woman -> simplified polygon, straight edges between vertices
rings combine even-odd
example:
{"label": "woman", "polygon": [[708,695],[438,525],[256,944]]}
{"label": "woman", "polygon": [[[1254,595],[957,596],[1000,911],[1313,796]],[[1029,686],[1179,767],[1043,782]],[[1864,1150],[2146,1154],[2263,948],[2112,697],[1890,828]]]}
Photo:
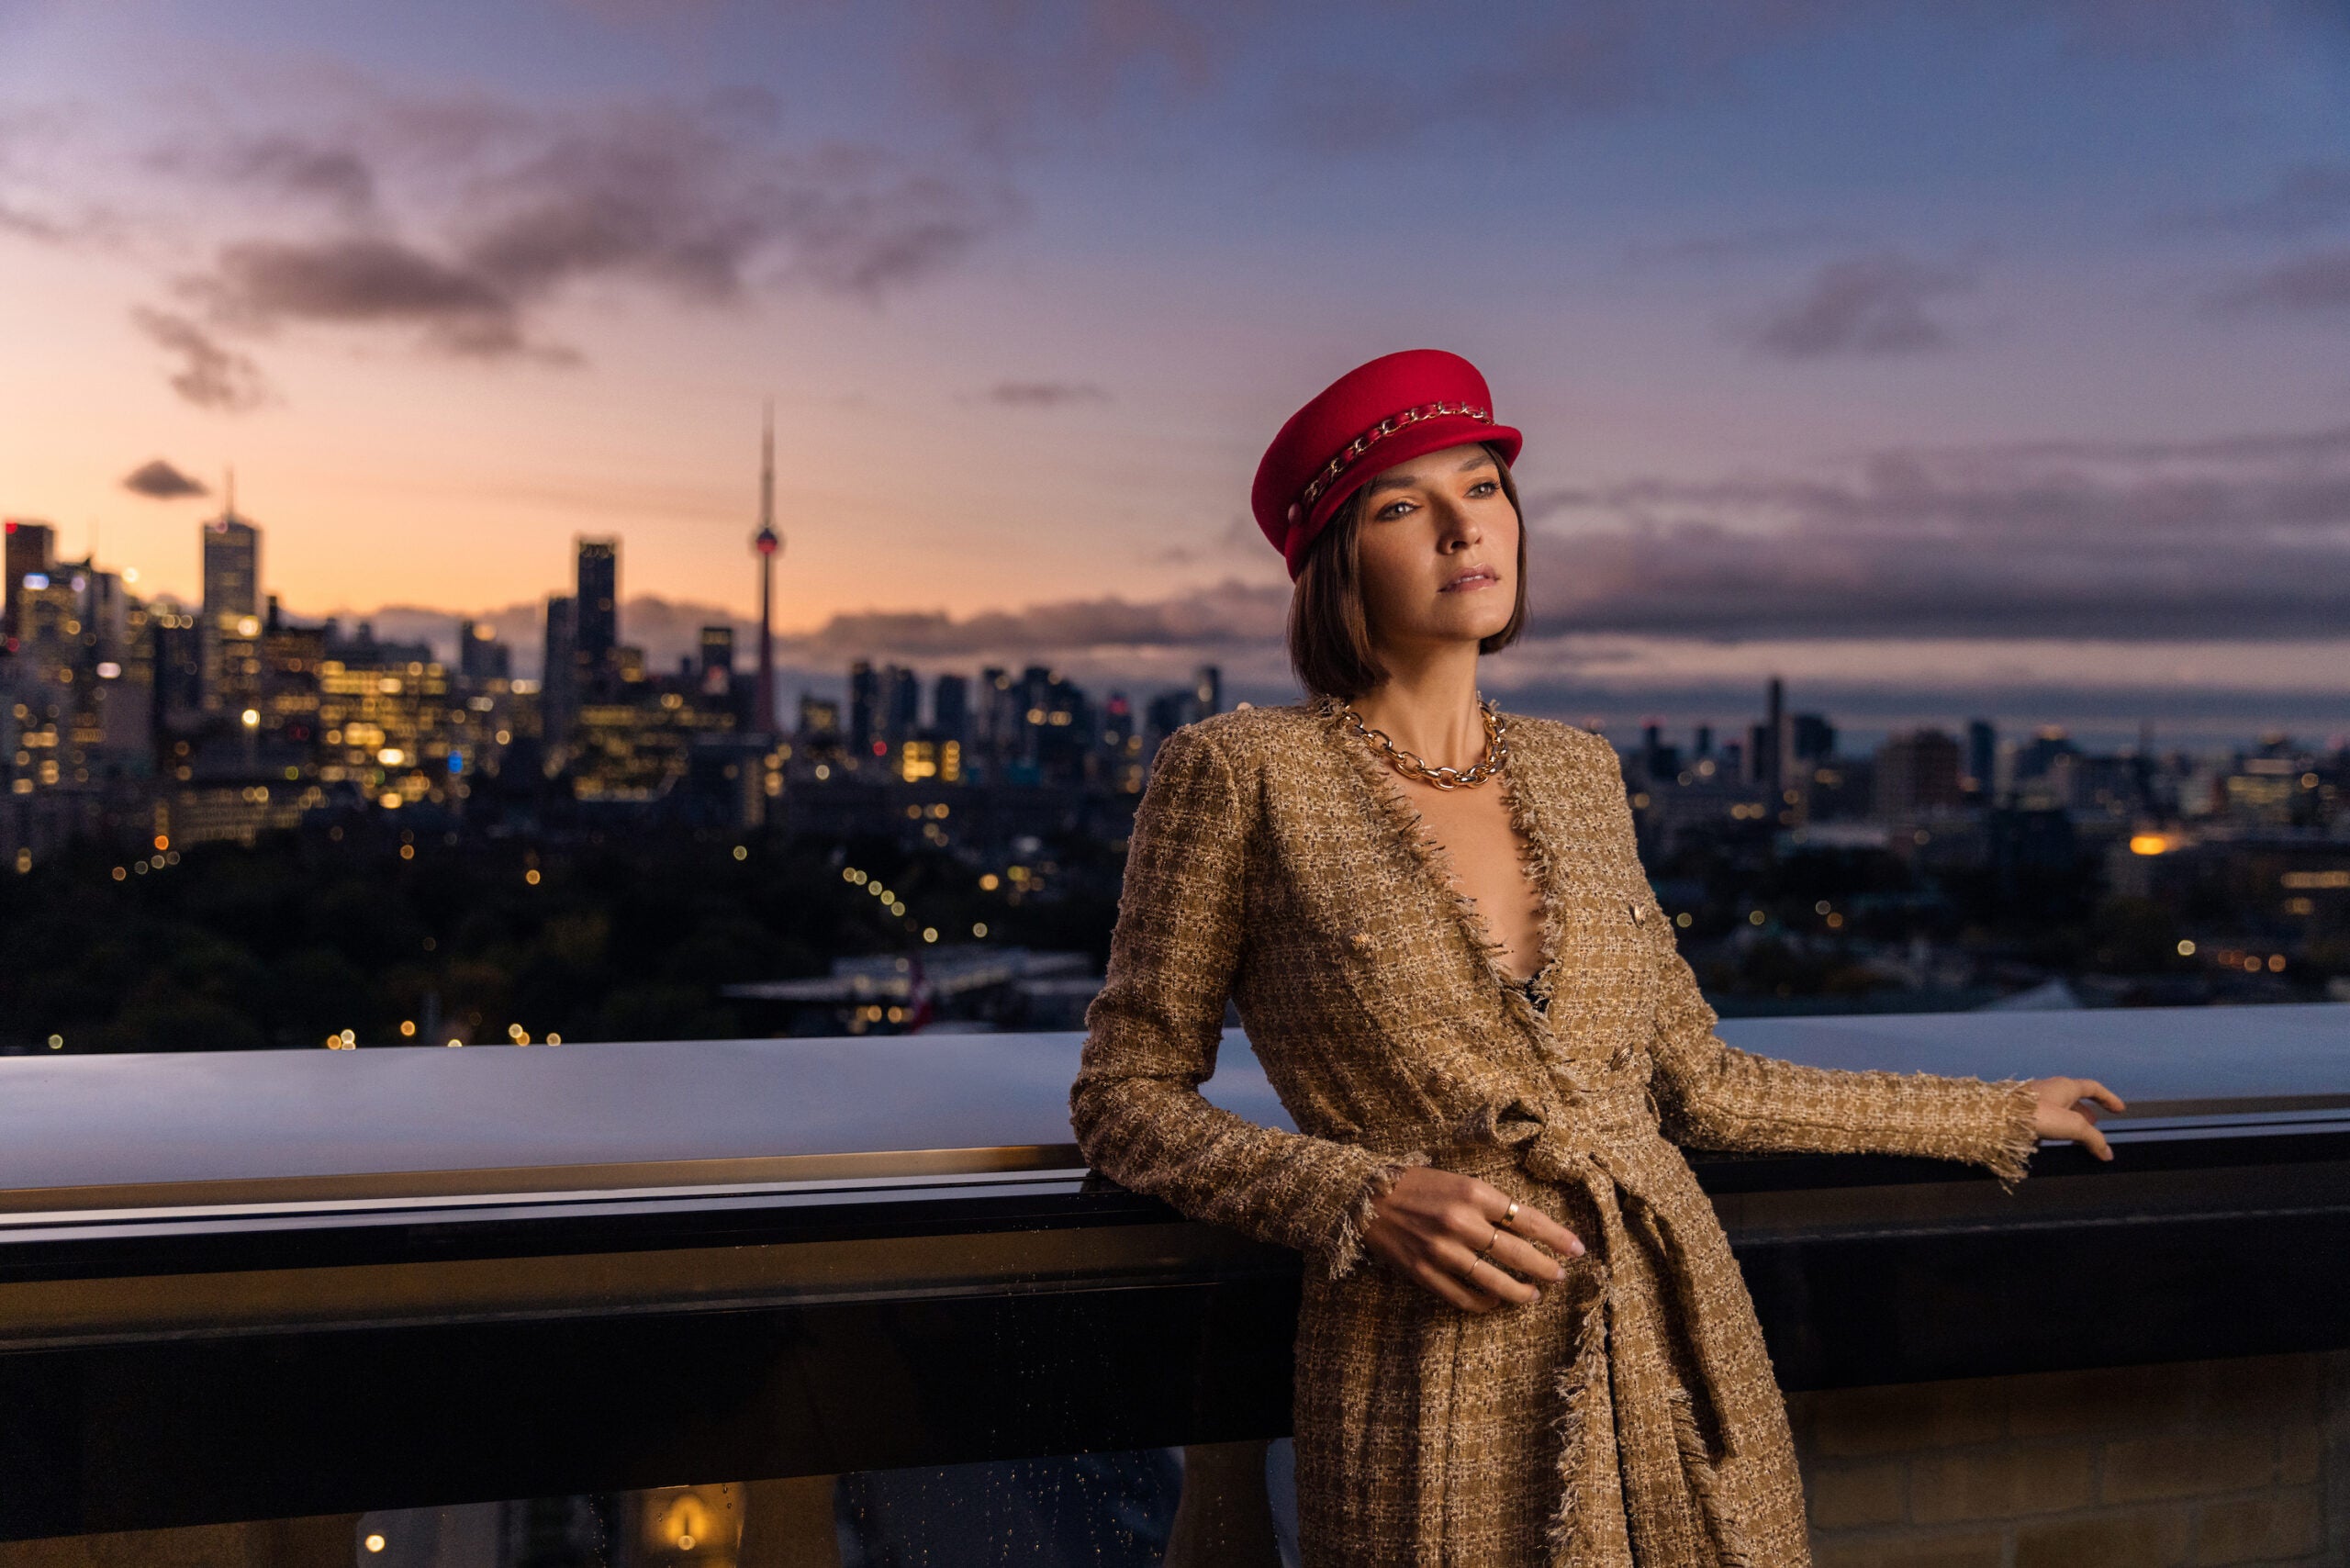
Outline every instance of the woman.
{"label": "woman", "polygon": [[[2097,1082],[2063,1077],[2023,1081],[1807,1068],[1726,1047],[1641,869],[1616,755],[1591,733],[1492,711],[1476,696],[1476,659],[1506,644],[1523,625],[1525,542],[1510,467],[1521,437],[1495,422],[1483,378],[1458,355],[1418,350],[1376,359],[1342,377],[1288,420],[1259,465],[1253,510],[1295,579],[1290,648],[1310,701],[1215,717],[1167,739],[1136,817],[1106,985],[1094,1005],[1071,1108],[1080,1147],[1096,1170],[1181,1209],[1311,1255],[1297,1341],[1296,1450],[1302,1547],[1310,1564],[1789,1565],[1808,1562],[1801,1491],[1786,1419],[1751,1303],[1711,1208],[1675,1147],[1897,1152],[1977,1162],[2011,1185],[2040,1137],[2076,1139],[2111,1157],[2084,1102],[2123,1107]],[[1204,1101],[1227,995],[1299,1132],[1257,1126]]]}

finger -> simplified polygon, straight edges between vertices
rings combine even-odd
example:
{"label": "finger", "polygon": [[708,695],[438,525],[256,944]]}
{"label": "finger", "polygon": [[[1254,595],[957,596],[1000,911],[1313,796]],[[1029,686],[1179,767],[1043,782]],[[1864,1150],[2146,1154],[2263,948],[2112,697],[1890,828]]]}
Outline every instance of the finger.
{"label": "finger", "polygon": [[2085,1116],[2080,1116],[2080,1131],[2074,1135],[2076,1139],[2100,1159],[2109,1159],[2113,1157],[2108,1141],[2093,1122]]}
{"label": "finger", "polygon": [[1583,1255],[1586,1249],[1573,1232],[1546,1213],[1530,1205],[1522,1204],[1507,1232],[1540,1244],[1563,1256],[1572,1257]]}
{"label": "finger", "polygon": [[1520,1276],[1537,1282],[1554,1282],[1566,1278],[1565,1265],[1530,1242],[1505,1232],[1489,1251],[1488,1258]]}
{"label": "finger", "polygon": [[1458,1258],[1439,1254],[1436,1259],[1437,1268],[1449,1270],[1466,1289],[1521,1305],[1539,1299],[1539,1290],[1492,1262],[1490,1258],[1480,1259],[1474,1251],[1464,1249]]}
{"label": "finger", "polygon": [[2096,1081],[2084,1081],[2085,1097],[2093,1099],[2111,1111],[2118,1113],[2126,1111],[2126,1103],[2119,1095]]}
{"label": "finger", "polygon": [[1438,1265],[1424,1263],[1417,1268],[1416,1277],[1424,1288],[1458,1308],[1466,1312],[1482,1313],[1492,1310],[1499,1303],[1483,1293],[1469,1289],[1458,1277],[1449,1274]]}

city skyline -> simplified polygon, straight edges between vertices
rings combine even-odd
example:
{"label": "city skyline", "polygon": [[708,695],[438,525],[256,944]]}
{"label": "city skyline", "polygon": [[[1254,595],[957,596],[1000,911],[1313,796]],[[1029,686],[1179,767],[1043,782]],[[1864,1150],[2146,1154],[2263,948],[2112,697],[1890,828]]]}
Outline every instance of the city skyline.
{"label": "city skyline", "polygon": [[[62,551],[139,567],[143,589],[195,597],[185,532],[236,465],[242,509],[270,528],[281,598],[302,615],[505,617],[544,593],[575,535],[625,534],[637,587],[744,628],[757,600],[739,567],[758,500],[748,450],[763,398],[778,403],[777,521],[793,540],[776,599],[782,679],[860,655],[934,664],[1033,655],[1144,683],[1212,657],[1245,689],[1278,689],[1283,578],[1241,508],[1263,435],[1323,380],[1374,352],[1434,342],[1471,353],[1529,440],[1520,476],[1535,535],[1533,636],[1494,666],[1493,683],[1554,711],[1696,712],[1768,671],[1889,712],[2045,710],[2343,729],[2350,570],[2350,384],[2340,350],[2350,323],[2350,140],[2337,95],[2350,35],[2328,12],[2280,4],[2180,14],[2062,3],[2028,14],[1886,3],[1766,8],[1717,28],[1688,6],[1584,5],[1507,29],[1508,61],[1408,6],[1363,28],[1327,10],[1230,7],[995,8],[990,27],[911,9],[517,6],[446,12],[432,28],[247,0],[196,13],[25,3],[0,12],[0,327],[41,372],[0,390],[0,514],[54,521]],[[1449,203],[1433,228],[1389,199],[1416,179]],[[1411,58],[1435,97],[1387,80]]]}

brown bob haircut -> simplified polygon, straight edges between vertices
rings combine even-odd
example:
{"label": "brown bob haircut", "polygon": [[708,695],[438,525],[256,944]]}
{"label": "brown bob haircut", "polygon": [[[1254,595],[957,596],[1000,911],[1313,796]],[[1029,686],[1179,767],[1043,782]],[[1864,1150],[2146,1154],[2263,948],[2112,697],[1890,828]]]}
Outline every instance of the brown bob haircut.
{"label": "brown bob haircut", "polygon": [[[1369,487],[1367,483],[1346,500],[1310,547],[1294,586],[1288,627],[1289,652],[1294,671],[1307,691],[1350,700],[1377,686],[1389,675],[1374,650],[1360,584],[1360,539]],[[1479,642],[1480,653],[1492,654],[1508,646],[1521,633],[1527,616],[1526,565],[1527,552],[1523,511],[1508,462],[1494,442],[1480,442],[1494,462],[1500,486],[1519,519],[1514,610],[1505,627]]]}

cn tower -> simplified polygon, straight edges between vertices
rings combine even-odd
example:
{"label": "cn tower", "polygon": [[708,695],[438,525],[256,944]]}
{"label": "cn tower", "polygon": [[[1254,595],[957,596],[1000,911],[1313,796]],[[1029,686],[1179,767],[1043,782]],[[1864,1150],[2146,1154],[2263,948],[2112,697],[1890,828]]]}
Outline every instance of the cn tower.
{"label": "cn tower", "polygon": [[753,733],[772,734],[777,724],[773,655],[772,615],[776,556],[780,553],[783,541],[774,527],[774,484],[772,400],[766,407],[763,438],[759,526],[751,543],[760,563],[760,613]]}

